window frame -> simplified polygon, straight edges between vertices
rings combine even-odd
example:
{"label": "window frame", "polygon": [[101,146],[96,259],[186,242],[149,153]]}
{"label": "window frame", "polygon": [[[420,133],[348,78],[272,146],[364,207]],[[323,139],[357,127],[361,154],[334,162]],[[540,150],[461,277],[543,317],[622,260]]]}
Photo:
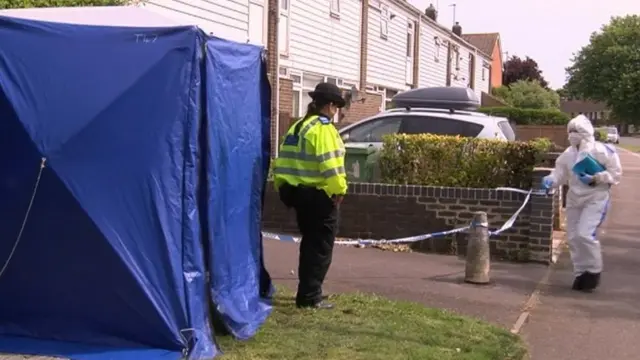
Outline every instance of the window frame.
{"label": "window frame", "polygon": [[[456,119],[448,117],[431,115],[406,115],[403,120],[402,125],[399,131],[399,134],[431,134],[447,136],[454,136],[469,137],[476,138],[484,129],[486,125],[478,124],[473,122]],[[411,132],[407,131],[409,124],[409,120],[417,120],[416,122],[420,121],[422,123],[426,122],[441,121],[452,123],[457,123],[466,126],[470,128],[474,128],[475,135],[472,136],[470,135],[458,132],[456,133],[446,132],[448,133],[434,132]]]}
{"label": "window frame", "polygon": [[[381,139],[377,139],[358,141],[354,141],[351,134],[353,131],[357,131],[361,129],[366,126],[373,126],[372,130],[378,127],[377,124],[384,124],[393,121],[397,120],[398,124],[396,133],[400,133],[399,132],[402,126],[403,120],[402,116],[392,116],[388,116],[380,117],[366,121],[367,122],[360,123],[351,128],[341,135],[344,138],[344,135],[349,135],[349,138],[345,140],[345,144],[354,143],[381,143],[384,141]],[[373,131],[369,131],[369,135],[370,133]]]}
{"label": "window frame", "polygon": [[[303,97],[308,95],[308,93],[314,90],[316,84],[320,82],[330,82],[335,84],[343,90],[350,90],[352,85],[358,86],[357,82],[346,82],[342,79],[334,76],[321,75],[316,73],[291,70],[289,75],[292,80],[292,97],[297,95],[294,93],[298,92],[298,110],[294,109],[295,101],[293,101],[292,108],[293,114],[300,114],[296,117],[304,116],[306,109],[303,105],[305,102]],[[338,123],[340,119],[340,111],[338,111],[332,120],[334,123]],[[313,84],[305,84],[305,77],[314,77]]]}
{"label": "window frame", "polygon": [[388,38],[389,26],[389,21],[390,15],[389,10],[389,6],[381,3],[380,6],[380,37],[385,40],[389,39]]}
{"label": "window frame", "polygon": [[330,16],[336,19],[340,19],[340,0],[331,0],[329,1],[330,11]]}
{"label": "window frame", "polygon": [[[278,42],[279,54],[287,57],[290,53],[290,46],[291,38],[290,34],[291,22],[290,14],[291,8],[291,0],[279,0],[278,2],[279,6],[280,18],[278,26],[282,23],[282,18],[286,18],[286,29],[284,41],[284,46],[281,46],[280,41],[282,37],[280,30],[278,37],[279,37]],[[283,8],[283,3],[286,4],[286,8]]]}
{"label": "window frame", "polygon": [[267,0],[249,0],[247,12],[247,19],[249,25],[247,31],[247,43],[251,43],[250,35],[251,31],[250,10],[252,5],[254,5],[262,7],[262,41],[260,45],[264,46],[266,50],[268,47],[268,21]]}

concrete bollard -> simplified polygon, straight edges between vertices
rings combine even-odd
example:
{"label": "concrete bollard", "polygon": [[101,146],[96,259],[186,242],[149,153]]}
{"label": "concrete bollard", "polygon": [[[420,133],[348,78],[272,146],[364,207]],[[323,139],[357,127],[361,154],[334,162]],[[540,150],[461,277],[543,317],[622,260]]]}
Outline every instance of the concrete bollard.
{"label": "concrete bollard", "polygon": [[488,284],[490,281],[490,256],[489,235],[487,215],[486,212],[475,212],[467,236],[467,247],[465,273],[465,282],[475,284]]}

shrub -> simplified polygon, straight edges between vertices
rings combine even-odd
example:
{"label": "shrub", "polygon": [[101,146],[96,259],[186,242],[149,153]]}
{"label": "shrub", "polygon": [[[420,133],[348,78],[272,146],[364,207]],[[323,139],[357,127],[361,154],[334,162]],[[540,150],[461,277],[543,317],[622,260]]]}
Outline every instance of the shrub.
{"label": "shrub", "polygon": [[383,182],[387,183],[453,187],[490,188],[505,186],[527,189],[531,187],[534,168],[550,144],[548,140],[535,140],[527,142],[514,142],[423,134],[425,135],[391,135],[386,137],[380,156],[380,168]]}
{"label": "shrub", "polygon": [[492,89],[493,95],[501,98],[510,105],[518,108],[537,109],[558,109],[560,105],[560,96],[554,91],[541,86],[538,81],[520,80],[505,86]]}
{"label": "shrub", "polygon": [[569,122],[570,118],[567,114],[555,109],[525,109],[510,107],[488,107],[486,108],[480,108],[478,111],[494,116],[505,117],[519,125],[565,125]]}

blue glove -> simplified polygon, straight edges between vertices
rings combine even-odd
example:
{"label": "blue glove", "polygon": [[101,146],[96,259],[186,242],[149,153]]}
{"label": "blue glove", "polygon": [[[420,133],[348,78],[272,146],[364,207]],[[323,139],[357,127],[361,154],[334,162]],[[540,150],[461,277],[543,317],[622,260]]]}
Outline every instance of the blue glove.
{"label": "blue glove", "polygon": [[552,180],[551,176],[545,176],[542,181],[542,185],[543,189],[549,190],[550,189],[553,187],[553,178]]}
{"label": "blue glove", "polygon": [[585,173],[583,173],[578,176],[578,177],[580,181],[586,185],[593,185],[594,183],[594,176],[589,175]]}

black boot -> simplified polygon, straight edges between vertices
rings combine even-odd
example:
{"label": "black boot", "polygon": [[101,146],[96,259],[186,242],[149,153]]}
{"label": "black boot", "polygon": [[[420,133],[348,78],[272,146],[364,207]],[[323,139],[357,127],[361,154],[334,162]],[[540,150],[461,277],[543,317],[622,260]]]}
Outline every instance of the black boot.
{"label": "black boot", "polygon": [[578,276],[575,279],[573,283],[572,290],[579,291],[583,291],[584,289],[585,277],[586,273],[583,273]]}
{"label": "black boot", "polygon": [[600,280],[600,273],[595,273],[585,272],[575,278],[572,288],[573,290],[585,292],[591,292],[597,288],[599,284]]}
{"label": "black boot", "polygon": [[585,274],[584,272],[585,278],[585,279],[583,283],[583,291],[585,291],[590,292],[594,290],[599,286],[600,280],[600,273],[594,273],[586,272]]}

